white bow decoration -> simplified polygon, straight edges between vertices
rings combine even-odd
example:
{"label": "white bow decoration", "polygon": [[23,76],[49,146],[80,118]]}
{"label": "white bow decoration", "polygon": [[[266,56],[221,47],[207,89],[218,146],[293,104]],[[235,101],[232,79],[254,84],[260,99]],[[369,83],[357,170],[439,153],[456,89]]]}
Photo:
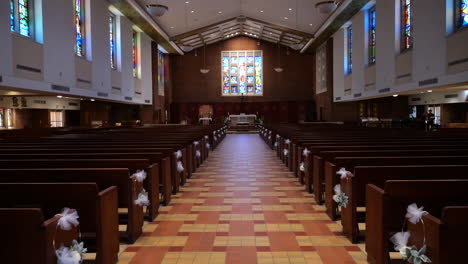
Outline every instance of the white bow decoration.
{"label": "white bow decoration", "polygon": [[209,139],[209,136],[207,135],[205,135],[205,139]]}
{"label": "white bow decoration", "polygon": [[184,170],[184,169],[183,165],[181,161],[178,161],[177,164],[177,169],[178,173],[182,173]]}
{"label": "white bow decoration", "polygon": [[217,139],[216,135],[215,137],[214,135],[214,141],[218,140]]}
{"label": "white bow decoration", "polygon": [[268,139],[271,140],[271,136],[268,136]]}
{"label": "white bow decoration", "polygon": [[274,147],[278,147],[278,142],[275,142],[274,145]]}
{"label": "white bow decoration", "polygon": [[278,138],[280,138],[280,135],[278,134],[275,136]]}
{"label": "white bow decoration", "polygon": [[206,143],[206,148],[210,148],[210,144],[208,143]]}
{"label": "white bow decoration", "polygon": [[305,170],[305,166],[304,162],[301,162],[299,167],[300,169],[300,171],[304,172]]}
{"label": "white bow decoration", "polygon": [[423,211],[423,207],[418,208],[415,202],[414,204],[410,204],[407,208],[407,212],[405,217],[408,218],[408,219],[411,223],[416,224],[421,220],[422,216],[428,214],[428,212],[427,211]]}
{"label": "white bow decoration", "polygon": [[147,173],[143,170],[139,170],[133,174],[136,178],[136,181],[141,183],[142,182],[146,179],[147,175]]}
{"label": "white bow decoration", "polygon": [[183,151],[179,150],[173,154],[175,155],[177,159],[180,159],[182,156],[182,152]]}
{"label": "white bow decoration", "polygon": [[193,143],[195,146],[199,145],[199,142],[198,141],[194,141]]}
{"label": "white bow decoration", "polygon": [[197,149],[195,153],[196,157],[201,157],[201,152],[198,150]]}
{"label": "white bow decoration", "polygon": [[72,229],[72,226],[78,226],[79,224],[77,211],[73,211],[69,208],[64,208],[61,214],[57,214],[57,216],[61,216],[62,217],[58,220],[58,224],[62,230],[64,230],[68,231]]}
{"label": "white bow decoration", "polygon": [[290,139],[286,139],[285,142],[285,144],[290,144],[291,142],[291,140]]}
{"label": "white bow decoration", "polygon": [[145,189],[141,189],[143,190],[138,194],[138,198],[134,201],[135,204],[141,206],[149,206],[150,204],[150,202],[148,198],[148,194]]}
{"label": "white bow decoration", "polygon": [[309,155],[310,152],[306,147],[303,151],[303,156],[305,156],[305,157]]}
{"label": "white bow decoration", "polygon": [[57,251],[56,249],[56,253],[58,264],[80,264],[87,250],[83,245],[83,242],[79,243],[75,240],[74,239],[70,248],[68,247],[61,246]]}
{"label": "white bow decoration", "polygon": [[410,232],[396,232],[390,239],[390,241],[394,244],[394,248],[395,250],[400,252],[400,253],[403,257],[407,257],[406,254],[406,249],[409,248],[407,245],[410,235]]}
{"label": "white bow decoration", "polygon": [[340,168],[340,170],[335,173],[338,175],[340,175],[340,179],[343,179],[348,177],[352,177],[354,175],[349,171],[348,171],[344,168]]}
{"label": "white bow decoration", "polygon": [[285,156],[288,156],[289,152],[289,150],[288,149],[284,149],[283,153],[284,153]]}

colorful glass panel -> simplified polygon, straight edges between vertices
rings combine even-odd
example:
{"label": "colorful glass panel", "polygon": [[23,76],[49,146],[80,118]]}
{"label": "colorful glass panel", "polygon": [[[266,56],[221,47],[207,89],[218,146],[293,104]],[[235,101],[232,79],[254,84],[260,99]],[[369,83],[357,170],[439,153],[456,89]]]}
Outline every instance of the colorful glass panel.
{"label": "colorful glass panel", "polygon": [[83,28],[83,15],[82,4],[82,0],[75,0],[74,3],[74,9],[75,29],[75,35],[76,39],[75,40],[75,51],[78,56],[82,56],[84,55],[83,44],[84,39]]}
{"label": "colorful glass panel", "polygon": [[458,9],[458,13],[459,13],[458,17],[459,23],[458,21],[458,26],[459,28],[463,27],[468,26],[468,0],[458,0],[458,4],[456,8]]}
{"label": "colorful glass panel", "polygon": [[225,56],[222,59],[222,63],[223,81],[223,94],[229,94],[230,90],[230,80],[229,61],[229,57]]}
{"label": "colorful glass panel", "polygon": [[402,0],[402,6],[401,4],[402,14],[402,48],[403,50],[411,48],[412,44],[412,5],[411,0]]}
{"label": "colorful glass panel", "polygon": [[350,25],[347,30],[347,72],[350,73],[352,72],[352,37],[353,31],[352,33],[352,28]]}
{"label": "colorful glass panel", "polygon": [[15,5],[14,0],[10,0],[10,25],[11,31],[15,31]]}
{"label": "colorful glass panel", "polygon": [[24,36],[30,37],[31,32],[30,31],[30,24],[29,5],[29,1],[27,0],[19,0],[18,3],[19,24],[19,33]]}
{"label": "colorful glass panel", "polygon": [[3,128],[4,126],[4,112],[3,108],[0,108],[0,128]]}
{"label": "colorful glass panel", "polygon": [[13,109],[8,108],[7,111],[7,128],[13,128],[14,124]]}
{"label": "colorful glass panel", "polygon": [[254,57],[252,56],[248,56],[247,59],[247,64],[253,64],[254,62]]}
{"label": "colorful glass panel", "polygon": [[111,67],[112,69],[116,69],[116,65],[115,50],[116,46],[115,35],[115,16],[111,14],[109,17],[109,28],[110,48],[110,61]]}
{"label": "colorful glass panel", "polygon": [[238,61],[239,77],[239,92],[242,94],[246,93],[246,58],[245,56],[241,56]]}
{"label": "colorful glass panel", "polygon": [[138,73],[138,69],[137,52],[137,32],[133,31],[132,36],[132,56],[133,76],[136,77],[137,77]]}
{"label": "colorful glass panel", "polygon": [[163,52],[162,52],[158,50],[158,95],[163,96],[164,96],[165,82],[165,65],[164,56]]}
{"label": "colorful glass panel", "polygon": [[249,65],[248,67],[247,65],[247,74],[254,74],[254,66],[253,65]]}
{"label": "colorful glass panel", "polygon": [[369,15],[369,42],[369,63],[375,63],[376,59],[376,14],[375,7],[371,9],[370,8]]}
{"label": "colorful glass panel", "polygon": [[255,94],[261,94],[263,90],[262,87],[263,82],[262,77],[263,79],[262,71],[262,67],[263,65],[261,56],[255,56]]}

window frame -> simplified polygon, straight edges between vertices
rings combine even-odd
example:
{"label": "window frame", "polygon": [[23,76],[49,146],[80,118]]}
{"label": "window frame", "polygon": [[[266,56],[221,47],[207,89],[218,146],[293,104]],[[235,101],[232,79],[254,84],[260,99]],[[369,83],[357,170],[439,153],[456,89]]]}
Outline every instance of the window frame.
{"label": "window frame", "polygon": [[[401,23],[400,28],[400,46],[401,44],[400,51],[403,52],[412,49],[413,45],[413,1],[411,0],[400,0],[400,19]],[[410,34],[409,36],[410,44],[408,47],[406,44],[407,35],[406,32],[406,11],[408,6],[409,6],[409,17]],[[406,1],[410,1],[409,2],[407,6]]]}
{"label": "window frame", "polygon": [[[376,63],[376,9],[375,4],[374,6],[370,8],[368,12],[369,20],[369,26],[368,30],[369,32],[368,41],[368,65],[372,65]],[[374,53],[372,56],[372,48],[374,48]],[[372,30],[374,30],[374,34],[373,35]]]}
{"label": "window frame", "polygon": [[34,40],[35,38],[34,14],[34,0],[24,0],[22,1],[27,1],[28,9],[27,7],[28,13],[28,31],[29,35],[25,35],[21,33],[20,26],[19,2],[19,0],[13,0],[11,1],[10,2],[10,12],[9,12],[11,15],[11,2],[13,2],[14,6],[13,13],[14,11],[14,30],[12,30],[11,25],[11,17],[10,20],[10,32],[20,35],[20,36]]}
{"label": "window frame", "polygon": [[117,53],[116,55],[117,49],[116,28],[117,20],[117,16],[111,12],[109,14],[109,41],[110,49],[109,47],[110,57],[110,63],[111,69],[116,70],[117,70]]}
{"label": "window frame", "polygon": [[461,13],[460,6],[462,2],[462,0],[454,0],[454,31],[457,31],[462,30],[468,28],[468,24],[466,25],[462,25]]}
{"label": "window frame", "polygon": [[76,8],[76,1],[78,0],[73,0],[73,15],[75,31],[75,54],[79,57],[85,58],[86,56],[86,23],[85,18],[86,20],[85,7],[85,2],[84,0],[80,0],[81,23],[80,27],[82,43],[81,44],[81,54],[78,54],[77,47],[77,35],[78,33],[76,29],[76,19],[77,15]]}
{"label": "window frame", "polygon": [[349,25],[346,29],[346,54],[347,62],[346,67],[347,67],[346,71],[346,75],[347,75],[351,74],[353,70],[352,57],[353,53],[352,52],[352,47],[353,45],[352,40],[353,32],[352,25]]}

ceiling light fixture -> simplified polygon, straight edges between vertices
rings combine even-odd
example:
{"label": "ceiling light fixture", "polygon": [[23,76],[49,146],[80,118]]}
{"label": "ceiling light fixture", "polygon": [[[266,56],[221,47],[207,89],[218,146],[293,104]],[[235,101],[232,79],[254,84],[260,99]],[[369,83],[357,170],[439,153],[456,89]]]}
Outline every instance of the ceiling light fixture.
{"label": "ceiling light fixture", "polygon": [[292,11],[292,8],[287,9],[290,11]]}
{"label": "ceiling light fixture", "polygon": [[[193,50],[195,48],[189,45],[185,45],[181,42],[180,42],[179,46],[182,51],[185,52],[189,52]],[[185,4],[185,31],[188,31],[188,25],[187,10],[187,6],[189,2],[190,1],[186,1]]]}
{"label": "ceiling light fixture", "polygon": [[287,18],[289,17],[284,17],[285,20],[289,19]]}
{"label": "ceiling light fixture", "polygon": [[57,98],[62,98],[64,96],[58,95],[57,94]]}
{"label": "ceiling light fixture", "polygon": [[265,11],[261,10],[259,11],[262,13]]}
{"label": "ceiling light fixture", "polygon": [[278,66],[273,69],[278,73],[282,72],[283,70],[283,68],[279,65],[281,65],[280,60],[280,45],[278,41],[277,45],[278,49]]}
{"label": "ceiling light fixture", "polygon": [[393,97],[398,97],[398,94],[394,94]]}
{"label": "ceiling light fixture", "polygon": [[[304,47],[304,43],[301,41],[297,43],[295,43],[290,45],[291,48],[295,50],[299,50],[303,48]],[[298,29],[298,13],[300,12],[296,12],[296,17],[295,15],[296,23],[296,29]],[[296,10],[300,10],[298,8],[298,1],[296,0]],[[291,40],[293,39],[291,38],[290,38]]]}
{"label": "ceiling light fixture", "polygon": [[147,4],[146,6],[147,10],[151,15],[159,17],[164,15],[169,9],[168,6],[155,3],[156,4]]}
{"label": "ceiling light fixture", "polygon": [[206,74],[211,70],[207,68],[206,65],[206,43],[204,46],[204,54],[203,58],[204,57],[203,59],[204,63],[203,68],[200,69],[200,71],[202,74]]}
{"label": "ceiling light fixture", "polygon": [[431,93],[433,91],[431,90],[427,90],[428,93]]}
{"label": "ceiling light fixture", "polygon": [[321,1],[315,4],[315,8],[317,8],[318,9],[320,13],[324,14],[328,14],[332,12],[337,6],[337,5],[336,1]]}

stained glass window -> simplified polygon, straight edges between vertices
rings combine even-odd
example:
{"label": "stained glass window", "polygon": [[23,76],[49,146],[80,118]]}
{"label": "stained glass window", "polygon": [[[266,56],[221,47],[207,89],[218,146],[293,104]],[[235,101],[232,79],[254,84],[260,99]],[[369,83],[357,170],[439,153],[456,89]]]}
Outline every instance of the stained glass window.
{"label": "stained glass window", "polygon": [[110,61],[111,67],[112,69],[116,69],[116,44],[115,29],[116,19],[115,15],[111,14],[109,17],[109,24],[110,44]]}
{"label": "stained glass window", "polygon": [[7,122],[7,128],[13,128],[14,126],[14,122],[13,109],[8,108],[7,111],[6,118],[7,120],[6,124]]}
{"label": "stained glass window", "polygon": [[461,28],[467,26],[468,26],[468,0],[457,0],[455,6],[455,12],[456,18],[457,28]]}
{"label": "stained glass window", "polygon": [[322,93],[327,91],[327,58],[326,54],[327,50],[327,46],[325,42],[317,49],[316,54],[316,94]]}
{"label": "stained glass window", "polygon": [[375,63],[376,59],[376,14],[375,7],[374,7],[369,10],[369,64]]}
{"label": "stained glass window", "polygon": [[411,0],[402,0],[401,5],[401,9],[402,25],[401,34],[402,50],[404,50],[408,49],[412,47],[412,5]]}
{"label": "stained glass window", "polygon": [[78,56],[83,56],[84,54],[84,20],[83,11],[82,0],[74,0],[74,11],[75,33],[75,51]]}
{"label": "stained glass window", "polygon": [[30,37],[30,24],[29,5],[29,1],[27,0],[19,0],[18,4],[19,20],[19,33],[24,36]]}
{"label": "stained glass window", "polygon": [[0,108],[0,128],[3,128],[5,126],[4,123],[4,109],[2,108]]}
{"label": "stained glass window", "polygon": [[222,84],[222,95],[226,96],[245,95],[263,95],[263,80],[262,69],[263,65],[262,60],[262,51],[258,50],[253,50],[251,51],[222,51],[221,56],[221,68],[222,74],[221,78]]}
{"label": "stained glass window", "polygon": [[132,53],[133,71],[133,76],[136,77],[138,76],[138,62],[137,57],[138,37],[138,33],[135,31],[133,31],[132,38]]}
{"label": "stained glass window", "polygon": [[165,80],[165,68],[164,53],[158,50],[158,95],[163,96],[164,96]]}
{"label": "stained glass window", "polygon": [[347,30],[347,73],[352,73],[352,36],[352,28],[350,25]]}
{"label": "stained glass window", "polygon": [[15,4],[14,0],[10,0],[10,25],[11,31],[15,31]]}

